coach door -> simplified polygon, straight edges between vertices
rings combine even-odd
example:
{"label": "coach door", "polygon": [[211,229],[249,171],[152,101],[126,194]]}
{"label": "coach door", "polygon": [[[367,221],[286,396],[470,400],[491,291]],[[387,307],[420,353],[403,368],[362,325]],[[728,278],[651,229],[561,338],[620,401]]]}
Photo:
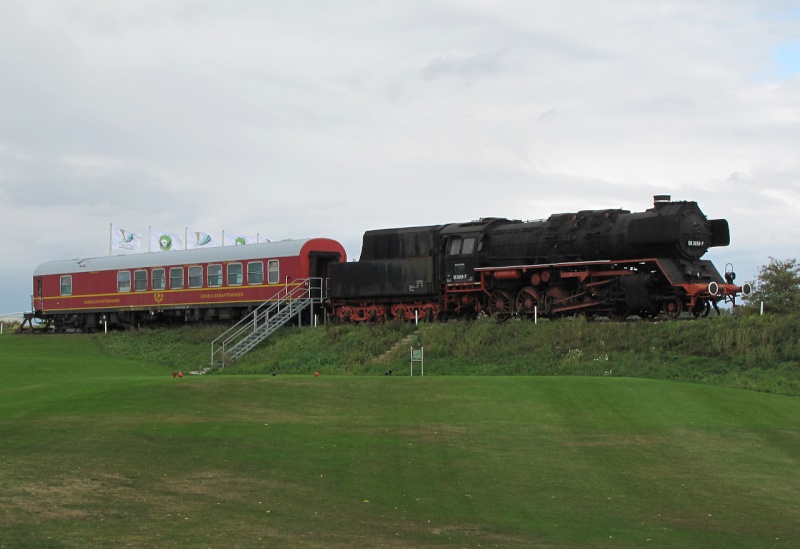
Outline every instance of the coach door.
{"label": "coach door", "polygon": [[35,293],[33,297],[33,312],[44,311],[43,300],[42,278],[43,277],[39,276],[34,278],[34,289]]}
{"label": "coach door", "polygon": [[325,279],[329,277],[330,265],[336,263],[340,262],[341,256],[338,252],[311,252],[309,256],[310,264],[310,272],[309,276],[313,278],[321,278]]}

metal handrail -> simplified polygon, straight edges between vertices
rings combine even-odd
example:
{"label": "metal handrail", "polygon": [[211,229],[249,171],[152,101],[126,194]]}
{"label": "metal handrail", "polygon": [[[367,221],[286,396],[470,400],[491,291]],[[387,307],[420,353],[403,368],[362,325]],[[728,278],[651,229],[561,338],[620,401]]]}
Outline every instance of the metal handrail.
{"label": "metal handrail", "polygon": [[217,355],[223,356],[221,361],[224,367],[226,349],[230,350],[256,332],[269,326],[269,318],[278,316],[287,304],[290,310],[289,316],[282,322],[286,322],[302,310],[291,311],[294,302],[304,302],[303,309],[307,303],[322,303],[324,298],[324,288],[323,279],[318,277],[310,277],[287,285],[269,300],[265,302],[244,317],[232,327],[211,342],[211,357],[210,366],[214,367]]}

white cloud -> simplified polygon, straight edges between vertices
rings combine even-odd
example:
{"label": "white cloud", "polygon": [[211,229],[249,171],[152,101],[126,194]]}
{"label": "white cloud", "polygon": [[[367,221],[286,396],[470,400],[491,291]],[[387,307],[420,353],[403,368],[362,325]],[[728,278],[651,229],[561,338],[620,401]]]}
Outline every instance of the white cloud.
{"label": "white cloud", "polygon": [[528,219],[562,211],[614,207],[638,211],[649,207],[652,194],[668,193],[679,199],[697,200],[709,216],[730,219],[732,246],[711,253],[715,263],[736,257],[740,278],[751,278],[769,256],[792,256],[798,232],[782,222],[795,216],[800,175],[800,78],[795,61],[800,12],[789,2],[622,2],[602,5],[584,0],[549,3],[462,1],[396,3],[307,1],[281,5],[244,2],[7,2],[0,5],[0,68],[5,76],[0,92],[0,228],[3,232],[0,311],[27,307],[31,272],[40,260],[105,254],[110,221],[143,232],[149,224],[174,230],[190,225],[209,231],[270,234],[274,238],[329,236],[344,241],[351,256],[358,256],[361,232],[370,228],[451,222],[492,215]]}

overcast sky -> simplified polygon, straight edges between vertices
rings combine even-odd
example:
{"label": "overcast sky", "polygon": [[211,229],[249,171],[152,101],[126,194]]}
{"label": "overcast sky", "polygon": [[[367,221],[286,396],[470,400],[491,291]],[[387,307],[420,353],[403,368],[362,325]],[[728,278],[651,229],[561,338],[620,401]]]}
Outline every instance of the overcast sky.
{"label": "overcast sky", "polygon": [[648,209],[655,193],[698,202],[709,218],[728,218],[733,242],[708,254],[720,271],[731,261],[741,281],[752,279],[769,258],[800,258],[800,9],[797,1],[692,0],[658,1],[531,0],[319,1],[7,1],[0,2],[0,294],[0,314],[30,310],[32,270],[43,261],[108,255],[110,223],[147,235],[148,227],[182,233],[187,226],[221,236],[221,230],[276,239],[327,236],[343,242],[351,259],[360,255],[361,235],[368,229],[465,221],[488,216],[536,219],[560,212],[605,208]]}

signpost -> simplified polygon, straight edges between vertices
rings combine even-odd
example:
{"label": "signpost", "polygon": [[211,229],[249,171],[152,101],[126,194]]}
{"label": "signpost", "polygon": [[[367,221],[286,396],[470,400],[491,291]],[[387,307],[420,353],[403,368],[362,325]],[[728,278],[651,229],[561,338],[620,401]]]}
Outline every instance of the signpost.
{"label": "signpost", "polygon": [[424,377],[424,350],[421,344],[419,334],[414,336],[414,343],[411,349],[411,354],[410,375],[413,376],[413,371],[414,363],[417,362],[420,364],[420,375]]}

